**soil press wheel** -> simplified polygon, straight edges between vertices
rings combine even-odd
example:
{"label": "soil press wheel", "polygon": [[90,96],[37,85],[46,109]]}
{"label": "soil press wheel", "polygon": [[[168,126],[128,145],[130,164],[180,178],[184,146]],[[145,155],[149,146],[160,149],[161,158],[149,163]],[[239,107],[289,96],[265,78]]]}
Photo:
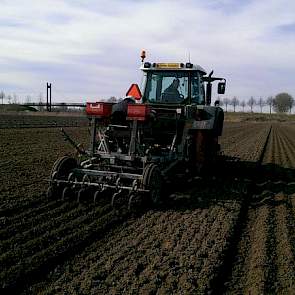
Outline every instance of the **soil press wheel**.
{"label": "soil press wheel", "polygon": [[[57,159],[53,165],[50,175],[50,180],[59,179],[67,179],[69,175],[71,170],[77,167],[77,162],[75,159],[68,156],[64,156],[58,159]],[[50,200],[51,199],[57,196],[57,195],[60,191],[60,189],[57,184],[56,184],[52,182],[51,183],[47,191],[47,196]],[[63,190],[68,189],[69,191],[69,188],[64,186]],[[64,191],[62,194],[64,195]]]}
{"label": "soil press wheel", "polygon": [[159,168],[156,164],[151,163],[146,166],[143,173],[143,178],[142,183],[143,189],[149,190],[149,200],[155,205],[159,203],[161,198],[162,181],[162,177],[161,172]]}

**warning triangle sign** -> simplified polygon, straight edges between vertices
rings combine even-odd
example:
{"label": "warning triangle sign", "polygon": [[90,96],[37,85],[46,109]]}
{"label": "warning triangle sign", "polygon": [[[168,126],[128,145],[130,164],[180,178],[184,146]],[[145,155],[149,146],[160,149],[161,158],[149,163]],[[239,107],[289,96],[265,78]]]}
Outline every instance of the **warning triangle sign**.
{"label": "warning triangle sign", "polygon": [[136,84],[131,84],[130,88],[129,89],[126,94],[126,96],[130,96],[136,99],[136,100],[140,100],[142,96],[141,92],[138,85]]}

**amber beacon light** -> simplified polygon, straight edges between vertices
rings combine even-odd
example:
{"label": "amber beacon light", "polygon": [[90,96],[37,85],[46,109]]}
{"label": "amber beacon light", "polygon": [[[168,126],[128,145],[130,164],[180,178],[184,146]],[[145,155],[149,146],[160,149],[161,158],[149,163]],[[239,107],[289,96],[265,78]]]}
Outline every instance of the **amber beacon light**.
{"label": "amber beacon light", "polygon": [[141,51],[141,55],[142,63],[146,57],[146,51],[144,50]]}

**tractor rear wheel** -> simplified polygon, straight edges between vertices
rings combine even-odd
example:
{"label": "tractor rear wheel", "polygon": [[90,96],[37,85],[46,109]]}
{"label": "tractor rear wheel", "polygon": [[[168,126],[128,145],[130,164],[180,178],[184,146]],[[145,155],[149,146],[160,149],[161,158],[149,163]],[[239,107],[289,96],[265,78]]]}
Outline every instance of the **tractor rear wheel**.
{"label": "tractor rear wheel", "polygon": [[149,195],[150,201],[154,204],[158,204],[160,201],[161,197],[162,181],[162,177],[161,172],[159,168],[156,164],[150,163],[145,168],[143,174],[143,179],[142,183],[143,185],[143,189],[149,190]]}

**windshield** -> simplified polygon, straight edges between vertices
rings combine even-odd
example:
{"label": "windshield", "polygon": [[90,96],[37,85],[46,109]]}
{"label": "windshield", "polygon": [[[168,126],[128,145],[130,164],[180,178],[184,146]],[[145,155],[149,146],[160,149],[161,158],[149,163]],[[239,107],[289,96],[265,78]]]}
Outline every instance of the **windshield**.
{"label": "windshield", "polygon": [[158,71],[156,72],[152,72],[148,73],[146,88],[145,93],[145,97],[149,102],[160,103],[182,103],[184,99],[188,98],[188,72]]}
{"label": "windshield", "polygon": [[[147,101],[151,103],[180,104],[180,103],[184,104],[193,103],[200,104],[204,104],[204,88],[202,80],[198,72],[192,72],[168,71],[156,71],[154,72],[148,72],[146,86],[144,96]],[[189,80],[191,84],[191,87],[189,87]],[[189,95],[189,90],[191,92]]]}

